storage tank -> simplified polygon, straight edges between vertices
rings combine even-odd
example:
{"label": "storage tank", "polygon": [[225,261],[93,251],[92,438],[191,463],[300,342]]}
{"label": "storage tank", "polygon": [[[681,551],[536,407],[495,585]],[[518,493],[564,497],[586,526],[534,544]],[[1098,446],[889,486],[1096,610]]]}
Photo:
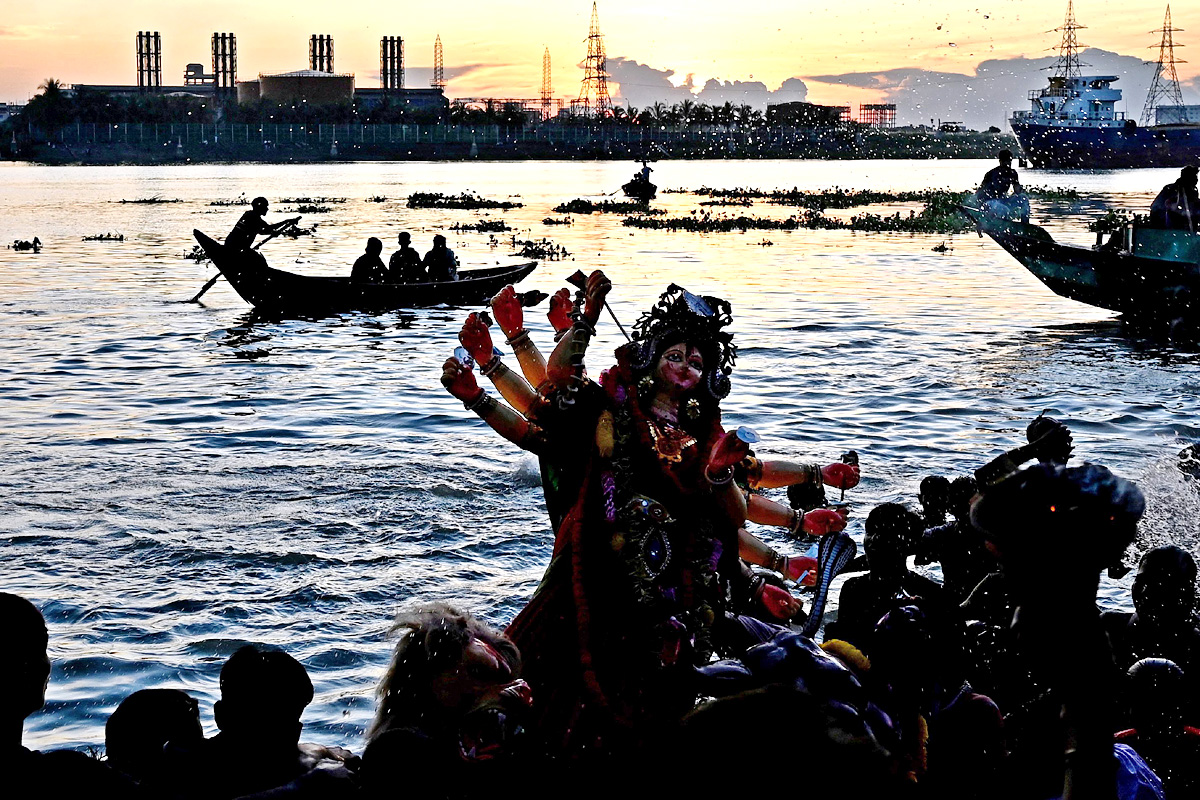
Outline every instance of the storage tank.
{"label": "storage tank", "polygon": [[337,74],[307,70],[271,75],[260,74],[258,83],[260,87],[259,93],[262,99],[270,102],[291,104],[305,102],[311,105],[325,105],[351,102],[354,92],[354,76],[350,74]]}

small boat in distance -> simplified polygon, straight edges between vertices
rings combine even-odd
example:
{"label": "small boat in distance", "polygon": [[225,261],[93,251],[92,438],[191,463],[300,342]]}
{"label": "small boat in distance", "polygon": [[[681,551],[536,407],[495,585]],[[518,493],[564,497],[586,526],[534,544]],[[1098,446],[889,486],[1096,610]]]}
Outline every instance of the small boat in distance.
{"label": "small boat in distance", "polygon": [[515,265],[459,271],[457,281],[392,284],[353,284],[348,277],[317,277],[301,275],[270,267],[259,252],[252,250],[234,250],[195,229],[193,235],[217,268],[239,295],[258,311],[279,316],[322,316],[355,311],[378,313],[397,309],[438,305],[482,305],[506,285],[519,283],[537,267],[537,261],[523,262]]}
{"label": "small boat in distance", "polygon": [[1152,229],[1129,223],[1105,243],[1098,233],[1096,246],[1087,247],[1057,243],[1045,229],[1032,224],[995,218],[976,208],[961,206],[962,210],[975,222],[980,232],[988,235],[1056,294],[1091,305],[1118,312],[1136,324],[1194,331],[1200,329],[1200,236],[1186,231]]}

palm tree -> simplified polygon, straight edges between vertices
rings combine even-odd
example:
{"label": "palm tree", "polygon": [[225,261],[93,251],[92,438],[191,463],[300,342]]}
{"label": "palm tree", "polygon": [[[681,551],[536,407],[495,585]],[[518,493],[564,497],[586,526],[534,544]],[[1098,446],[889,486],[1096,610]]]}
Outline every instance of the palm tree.
{"label": "palm tree", "polygon": [[654,123],[660,125],[668,123],[668,109],[664,103],[656,101],[647,111],[650,115]]}
{"label": "palm tree", "polygon": [[696,103],[689,99],[685,99],[677,105],[679,120],[685,126],[690,125],[694,117],[696,109]]}

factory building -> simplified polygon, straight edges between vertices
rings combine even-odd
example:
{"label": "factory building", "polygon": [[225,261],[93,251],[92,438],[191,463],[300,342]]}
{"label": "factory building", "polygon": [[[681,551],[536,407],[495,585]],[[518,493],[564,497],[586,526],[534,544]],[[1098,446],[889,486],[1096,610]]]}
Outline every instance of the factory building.
{"label": "factory building", "polygon": [[311,106],[350,103],[354,97],[354,76],[350,74],[339,74],[309,69],[277,74],[260,74],[257,80],[239,82],[237,86],[239,103],[253,103],[260,100],[283,104],[293,104],[306,103]]}

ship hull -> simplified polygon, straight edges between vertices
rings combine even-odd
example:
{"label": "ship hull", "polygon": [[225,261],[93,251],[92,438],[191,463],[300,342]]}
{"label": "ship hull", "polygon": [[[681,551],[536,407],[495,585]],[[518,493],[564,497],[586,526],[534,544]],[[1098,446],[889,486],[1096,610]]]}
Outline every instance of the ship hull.
{"label": "ship hull", "polygon": [[1180,167],[1200,161],[1200,125],[1107,127],[1103,128],[1046,126],[1024,122],[1012,122],[1011,126],[1025,156],[1033,167],[1053,169],[1097,169],[1163,167]]}

